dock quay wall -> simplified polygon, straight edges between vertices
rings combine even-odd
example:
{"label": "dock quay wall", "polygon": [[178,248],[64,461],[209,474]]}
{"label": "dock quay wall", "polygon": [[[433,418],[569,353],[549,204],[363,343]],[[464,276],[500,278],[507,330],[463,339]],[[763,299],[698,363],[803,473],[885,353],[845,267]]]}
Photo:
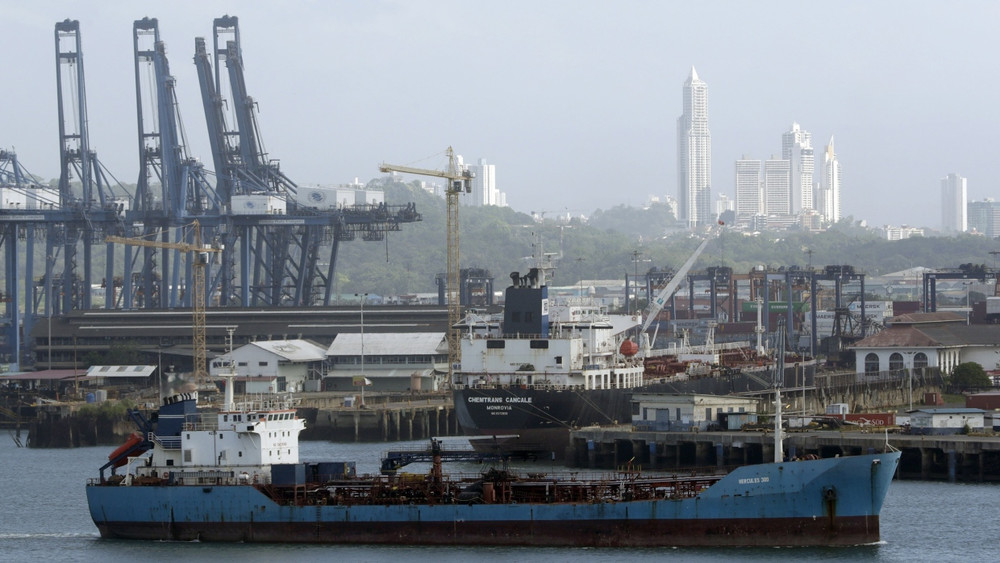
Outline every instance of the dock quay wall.
{"label": "dock quay wall", "polygon": [[[320,440],[344,442],[371,442],[426,439],[437,436],[454,436],[461,435],[450,394],[386,394],[366,396],[364,407],[357,401],[346,407],[343,393],[303,393],[296,396],[298,415],[306,420],[306,429],[299,437],[303,440]],[[35,417],[24,422],[28,447],[43,448],[68,448],[105,445],[121,445],[136,428],[123,412],[114,416],[81,412],[78,404],[67,403],[39,407]],[[146,407],[147,419],[155,408],[154,404]]]}
{"label": "dock quay wall", "polygon": [[297,411],[306,421],[306,429],[299,435],[302,440],[325,440],[341,442],[379,442],[428,439],[432,437],[462,435],[450,396],[425,397],[417,396],[384,401],[377,399],[370,401],[366,398],[365,405],[343,406],[343,403],[317,401],[312,398],[304,398]]}
{"label": "dock quay wall", "polygon": [[[678,471],[710,466],[715,467],[737,466],[769,462],[774,459],[774,433],[750,432],[671,432],[633,431],[626,427],[572,430],[566,457],[567,466],[612,469],[630,464],[654,471]],[[897,475],[900,479],[967,481],[1000,481],[1000,436],[931,436],[888,434],[888,443],[903,452]],[[885,433],[817,431],[787,433],[784,442],[784,452],[789,459],[813,455],[825,458],[883,451],[887,438]]]}

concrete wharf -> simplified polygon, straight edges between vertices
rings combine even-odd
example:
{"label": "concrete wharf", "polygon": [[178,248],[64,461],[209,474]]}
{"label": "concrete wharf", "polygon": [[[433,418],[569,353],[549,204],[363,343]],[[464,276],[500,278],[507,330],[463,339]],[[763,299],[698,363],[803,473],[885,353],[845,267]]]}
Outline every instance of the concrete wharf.
{"label": "concrete wharf", "polygon": [[[733,466],[761,463],[774,460],[774,433],[733,431],[715,432],[675,432],[633,431],[627,426],[614,427],[589,428],[572,431],[566,458],[566,465],[595,468],[615,468],[629,463],[653,470],[680,470],[711,466]],[[958,435],[914,435],[878,432],[805,431],[785,433],[784,450],[787,457],[856,455],[884,449],[886,442],[903,452],[897,475],[900,479],[967,481],[1000,481],[1000,436]]]}
{"label": "concrete wharf", "polygon": [[430,394],[409,395],[390,394],[365,397],[365,406],[356,403],[345,407],[343,393],[299,393],[298,414],[306,419],[306,429],[299,437],[304,440],[325,440],[345,442],[361,442],[419,440],[439,436],[453,436],[462,434],[453,408],[450,394]]}

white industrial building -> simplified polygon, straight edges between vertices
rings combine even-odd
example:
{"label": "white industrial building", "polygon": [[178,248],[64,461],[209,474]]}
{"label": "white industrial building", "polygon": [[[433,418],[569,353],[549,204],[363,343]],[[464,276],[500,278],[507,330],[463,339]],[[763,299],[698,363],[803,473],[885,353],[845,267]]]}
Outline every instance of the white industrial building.
{"label": "white industrial building", "polygon": [[357,391],[359,383],[366,380],[372,382],[366,387],[373,391],[434,391],[439,390],[447,373],[448,346],[444,331],[423,333],[342,333],[337,336],[326,352],[330,368],[324,379],[324,391]]}
{"label": "white industrial building", "polygon": [[967,427],[973,431],[983,431],[986,411],[975,408],[926,408],[910,411],[910,417],[911,433],[926,435],[940,435],[959,434]]}
{"label": "white industrial building", "polygon": [[215,359],[211,362],[209,371],[212,376],[227,374],[234,370],[237,377],[234,388],[237,393],[284,392],[314,391],[319,390],[326,353],[324,348],[310,341],[298,340],[274,340],[253,342]]}
{"label": "white industrial building", "polygon": [[886,329],[853,345],[856,360],[856,372],[861,376],[908,369],[939,368],[943,375],[950,375],[958,364],[968,362],[978,363],[987,371],[1000,370],[1000,325],[967,324],[966,315],[954,312],[936,312],[901,315],[891,318]]}
{"label": "white industrial building", "polygon": [[710,425],[721,425],[724,415],[734,413],[756,413],[758,406],[758,400],[752,398],[722,395],[680,394],[635,394],[632,399],[633,427],[639,430],[657,430],[661,431],[698,429],[707,430]]}

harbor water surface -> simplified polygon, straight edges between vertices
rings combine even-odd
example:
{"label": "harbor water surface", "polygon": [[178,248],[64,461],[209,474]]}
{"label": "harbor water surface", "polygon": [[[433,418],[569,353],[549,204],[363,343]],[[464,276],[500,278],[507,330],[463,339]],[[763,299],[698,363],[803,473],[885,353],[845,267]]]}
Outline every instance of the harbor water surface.
{"label": "harbor water surface", "polygon": [[[490,547],[444,547],[224,544],[101,540],[87,510],[84,486],[87,479],[95,477],[113,447],[66,449],[19,449],[10,436],[0,435],[0,492],[4,507],[0,512],[0,561],[201,561],[238,559],[244,562],[267,561],[349,561],[353,563],[384,561],[468,561],[478,559],[509,561],[544,559],[547,563],[605,561],[793,561],[994,561],[1000,533],[995,526],[995,510],[1000,494],[1000,484],[958,484],[916,481],[894,481],[882,511],[881,543],[844,548],[605,549]],[[322,442],[301,442],[301,460],[322,459],[357,460],[359,472],[376,472],[381,454],[392,448],[424,445],[420,442],[377,444],[338,444]],[[464,465],[461,471],[476,471],[478,466]],[[553,464],[553,471],[573,471]],[[426,468],[414,465],[409,471],[420,472]],[[536,462],[529,470],[545,470]],[[457,437],[446,442],[462,444]]]}

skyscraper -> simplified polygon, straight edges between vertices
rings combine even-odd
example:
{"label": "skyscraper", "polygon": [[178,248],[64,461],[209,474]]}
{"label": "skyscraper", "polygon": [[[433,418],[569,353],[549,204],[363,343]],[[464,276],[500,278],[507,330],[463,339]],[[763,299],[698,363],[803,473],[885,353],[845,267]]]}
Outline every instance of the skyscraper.
{"label": "skyscraper", "polygon": [[459,198],[463,203],[473,206],[506,206],[505,194],[496,187],[496,176],[495,165],[487,164],[485,159],[480,158],[477,164],[467,167],[475,174],[472,183],[472,191],[470,198]]}
{"label": "skyscraper", "polygon": [[981,201],[968,203],[968,225],[969,231],[975,231],[990,238],[995,238],[1000,236],[1000,202],[995,201],[991,198],[986,198]]}
{"label": "skyscraper", "polygon": [[764,162],[764,214],[771,216],[791,215],[791,208],[792,204],[791,197],[791,171],[790,160],[773,158]]}
{"label": "skyscraper", "polygon": [[941,180],[942,204],[942,227],[944,231],[955,232],[964,232],[968,230],[967,215],[967,179],[955,173],[951,173]]}
{"label": "skyscraper", "polygon": [[713,223],[711,204],[711,136],[708,128],[707,109],[707,85],[698,76],[693,66],[690,75],[683,87],[683,113],[678,119],[678,186],[679,220],[692,227]]}
{"label": "skyscraper", "polygon": [[840,202],[841,180],[841,167],[834,149],[834,139],[832,135],[829,143],[825,148],[824,153],[823,174],[820,186],[818,207],[823,216],[824,221],[831,224],[838,222],[841,218]]}
{"label": "skyscraper", "polygon": [[755,215],[763,213],[763,198],[761,174],[761,161],[750,159],[745,157],[736,161],[736,205],[735,212],[738,220],[747,220]]}
{"label": "skyscraper", "polygon": [[798,123],[793,122],[792,129],[782,135],[782,159],[790,161],[790,172],[791,176],[790,193],[791,214],[797,214],[805,210],[814,209],[813,194],[814,152],[811,146],[811,134],[801,129]]}

